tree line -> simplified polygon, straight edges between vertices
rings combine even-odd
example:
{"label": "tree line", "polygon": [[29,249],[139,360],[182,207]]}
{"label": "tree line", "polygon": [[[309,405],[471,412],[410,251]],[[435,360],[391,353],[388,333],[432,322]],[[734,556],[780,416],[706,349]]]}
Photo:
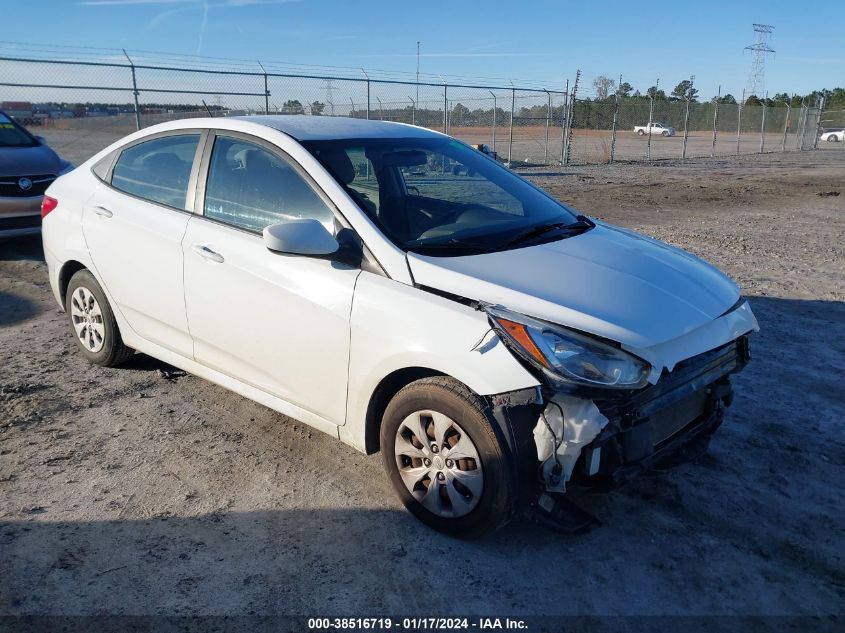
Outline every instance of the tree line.
{"label": "tree line", "polygon": [[[633,99],[663,101],[699,102],[700,94],[691,79],[681,80],[669,94],[655,85],[648,87],[643,94],[627,82],[619,83],[615,80],[601,74],[592,81],[595,98],[583,100],[602,101],[615,101],[617,97],[621,99]],[[762,98],[753,94],[746,97],[743,104],[750,106],[784,107],[788,105],[792,107],[799,107],[803,105],[814,106],[824,97],[826,110],[845,109],[845,88],[838,87],[831,90],[817,90],[805,95],[783,93],[777,93],[771,97]],[[729,93],[724,95],[717,95],[711,98],[709,102],[717,102],[725,104],[736,104],[742,100]]]}

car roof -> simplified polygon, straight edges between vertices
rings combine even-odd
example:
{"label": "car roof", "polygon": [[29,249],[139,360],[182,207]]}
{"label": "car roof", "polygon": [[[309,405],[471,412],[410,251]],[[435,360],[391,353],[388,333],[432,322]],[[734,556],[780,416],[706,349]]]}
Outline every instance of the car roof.
{"label": "car roof", "polygon": [[441,136],[441,134],[427,129],[405,124],[378,120],[372,120],[341,117],[298,115],[253,115],[247,116],[226,117],[230,120],[239,120],[261,125],[278,130],[300,141],[370,138],[428,138]]}

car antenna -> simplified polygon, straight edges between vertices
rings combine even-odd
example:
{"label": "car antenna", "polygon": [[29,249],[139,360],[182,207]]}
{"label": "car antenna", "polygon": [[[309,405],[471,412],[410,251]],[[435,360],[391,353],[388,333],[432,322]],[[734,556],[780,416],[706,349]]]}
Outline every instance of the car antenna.
{"label": "car antenna", "polygon": [[209,116],[213,118],[214,116],[211,111],[204,99],[203,98],[202,103],[206,110]]}

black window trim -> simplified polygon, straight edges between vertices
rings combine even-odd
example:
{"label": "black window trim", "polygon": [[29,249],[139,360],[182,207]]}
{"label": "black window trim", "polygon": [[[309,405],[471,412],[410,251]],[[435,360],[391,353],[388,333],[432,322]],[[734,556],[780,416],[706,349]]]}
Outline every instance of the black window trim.
{"label": "black window trim", "polygon": [[[114,150],[91,168],[92,173],[100,182],[116,192],[129,197],[170,210],[179,212],[184,214],[193,215],[194,199],[203,149],[210,130],[203,128],[185,128],[177,130],[171,130],[151,134],[135,140]],[[127,192],[114,186],[112,182],[113,170],[123,153],[127,150],[144,143],[172,136],[198,136],[197,146],[192,162],[191,171],[187,185],[185,208],[179,208]],[[106,175],[106,180],[102,179],[93,171],[93,167],[107,159],[111,160]]]}
{"label": "black window trim", "polygon": [[[192,216],[255,237],[263,239],[262,232],[255,231],[204,215],[205,194],[212,152],[217,137],[234,138],[257,145],[284,160],[296,171],[326,205],[340,227],[354,231],[353,227],[334,201],[297,160],[277,145],[260,137],[251,134],[229,129],[215,128],[209,129],[201,142],[202,152],[198,161],[198,168],[193,201]],[[363,251],[361,270],[389,278],[390,276],[366,244],[361,240]]]}
{"label": "black window trim", "polygon": [[232,138],[253,144],[265,150],[283,160],[290,166],[317,195],[332,215],[336,223],[343,228],[353,228],[334,202],[311,176],[292,156],[276,145],[260,137],[238,131],[223,129],[211,129],[205,140],[205,145],[200,162],[200,168],[196,183],[193,212],[196,216],[221,225],[253,235],[262,236],[262,232],[253,230],[211,217],[204,215],[205,198],[212,153],[217,138]]}

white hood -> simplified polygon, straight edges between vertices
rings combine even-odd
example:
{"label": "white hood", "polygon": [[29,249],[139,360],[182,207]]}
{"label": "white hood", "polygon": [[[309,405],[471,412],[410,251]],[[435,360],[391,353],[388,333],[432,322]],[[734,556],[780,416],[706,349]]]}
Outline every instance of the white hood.
{"label": "white hood", "polygon": [[738,287],[724,274],[691,254],[626,230],[600,224],[584,234],[535,246],[495,253],[460,257],[432,257],[408,253],[408,261],[415,283],[464,297],[491,303],[538,318],[616,341],[629,349],[644,350],[688,334],[717,319],[736,303],[740,295]]}

